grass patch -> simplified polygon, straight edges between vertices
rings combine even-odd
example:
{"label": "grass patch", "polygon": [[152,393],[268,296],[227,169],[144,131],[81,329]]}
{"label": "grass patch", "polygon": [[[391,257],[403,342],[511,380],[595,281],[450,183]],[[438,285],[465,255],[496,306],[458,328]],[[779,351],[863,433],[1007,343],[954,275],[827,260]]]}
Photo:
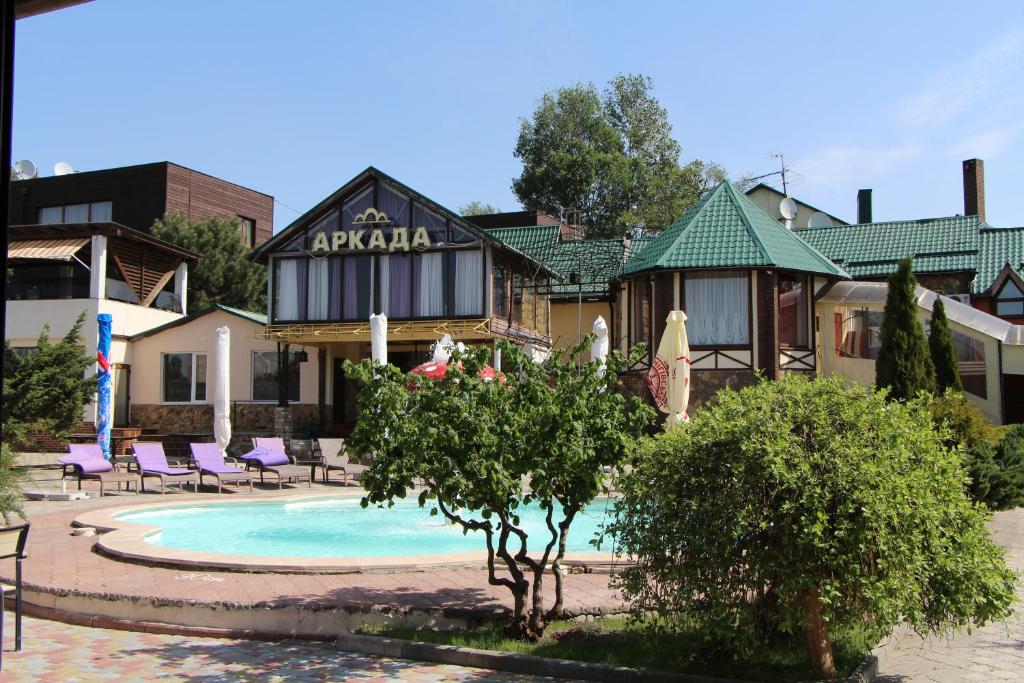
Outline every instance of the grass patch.
{"label": "grass patch", "polygon": [[[552,621],[540,642],[530,643],[505,637],[501,624],[490,624],[458,631],[440,631],[410,628],[362,628],[360,633],[464,647],[647,669],[766,681],[792,682],[813,678],[802,639],[794,638],[780,642],[744,658],[715,643],[700,631],[659,632],[624,619],[607,618],[596,622],[580,623],[565,621]],[[841,677],[853,671],[874,644],[866,632],[846,633],[833,633],[833,649],[838,671]]]}

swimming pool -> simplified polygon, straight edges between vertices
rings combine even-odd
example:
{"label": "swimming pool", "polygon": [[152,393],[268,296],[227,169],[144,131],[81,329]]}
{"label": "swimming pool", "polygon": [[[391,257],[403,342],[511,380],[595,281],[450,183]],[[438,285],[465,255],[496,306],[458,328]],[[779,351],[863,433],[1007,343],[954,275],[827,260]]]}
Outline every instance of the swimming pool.
{"label": "swimming pool", "polygon": [[[119,512],[112,516],[115,521],[149,525],[158,529],[143,535],[145,543],[171,550],[268,558],[378,558],[458,555],[486,549],[482,532],[462,533],[461,527],[450,524],[441,515],[431,516],[428,508],[420,508],[414,499],[397,501],[393,508],[360,507],[358,497],[322,497],[311,499],[273,500],[223,504],[185,504]],[[592,553],[594,549],[591,543],[611,507],[607,499],[599,498],[577,516],[570,530],[567,549],[570,553]],[[522,514],[523,527],[535,545],[530,546],[532,552],[540,553],[548,537],[542,510],[531,504]]]}

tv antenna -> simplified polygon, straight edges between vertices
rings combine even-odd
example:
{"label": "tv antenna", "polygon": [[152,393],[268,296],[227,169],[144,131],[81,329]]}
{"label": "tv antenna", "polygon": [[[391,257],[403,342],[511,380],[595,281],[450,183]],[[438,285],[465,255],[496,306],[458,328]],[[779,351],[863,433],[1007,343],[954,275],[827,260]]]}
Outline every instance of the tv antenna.
{"label": "tv antenna", "polygon": [[744,180],[751,183],[766,178],[778,175],[781,176],[783,188],[783,194],[788,197],[788,189],[786,175],[789,170],[785,165],[783,152],[770,154],[770,158],[780,160],[780,170],[749,178],[745,178]]}
{"label": "tv antenna", "polygon": [[35,164],[29,160],[18,160],[13,167],[14,177],[19,180],[30,179],[37,177],[38,173],[38,170]]}
{"label": "tv antenna", "polygon": [[75,170],[70,163],[63,161],[58,161],[54,166],[54,175],[61,176],[75,173]]}

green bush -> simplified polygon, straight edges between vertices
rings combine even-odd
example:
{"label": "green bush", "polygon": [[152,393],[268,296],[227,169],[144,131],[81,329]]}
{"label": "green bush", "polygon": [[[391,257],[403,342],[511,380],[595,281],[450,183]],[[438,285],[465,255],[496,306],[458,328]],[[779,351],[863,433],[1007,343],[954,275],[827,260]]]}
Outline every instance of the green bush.
{"label": "green bush", "polygon": [[964,459],[971,481],[968,489],[973,498],[984,503],[991,509],[1002,510],[1024,506],[1024,425],[1015,425],[1008,430],[999,446],[989,443],[984,443],[968,452]]}
{"label": "green bush", "polygon": [[987,445],[995,446],[1001,439],[1001,429],[989,421],[978,407],[960,392],[949,392],[933,399],[929,406],[936,428],[948,430],[945,437],[946,446],[960,447],[965,454]]}
{"label": "green bush", "polygon": [[647,442],[633,471],[623,478],[619,516],[611,530],[621,552],[633,561],[616,579],[636,616],[659,614],[666,629],[698,623],[716,640],[738,653],[751,653],[778,639],[804,637],[815,673],[831,676],[829,630],[864,627],[879,638],[904,619],[921,632],[945,632],[1006,617],[1013,599],[1016,579],[984,526],[988,515],[964,494],[965,475],[956,452],[945,445],[945,428],[935,429],[927,405],[920,400],[887,401],[885,392],[846,386],[837,378],[806,379],[789,375],[777,381],[719,394],[719,403],[703,408],[691,421]]}

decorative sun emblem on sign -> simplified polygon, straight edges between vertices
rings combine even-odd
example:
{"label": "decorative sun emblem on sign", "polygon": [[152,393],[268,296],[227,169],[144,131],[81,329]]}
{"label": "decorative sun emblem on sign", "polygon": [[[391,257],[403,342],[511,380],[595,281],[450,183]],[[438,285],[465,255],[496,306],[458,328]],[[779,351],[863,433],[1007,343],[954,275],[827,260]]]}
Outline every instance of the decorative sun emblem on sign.
{"label": "decorative sun emblem on sign", "polygon": [[371,207],[353,217],[352,225],[381,225],[389,223],[390,219],[385,212],[380,211]]}

